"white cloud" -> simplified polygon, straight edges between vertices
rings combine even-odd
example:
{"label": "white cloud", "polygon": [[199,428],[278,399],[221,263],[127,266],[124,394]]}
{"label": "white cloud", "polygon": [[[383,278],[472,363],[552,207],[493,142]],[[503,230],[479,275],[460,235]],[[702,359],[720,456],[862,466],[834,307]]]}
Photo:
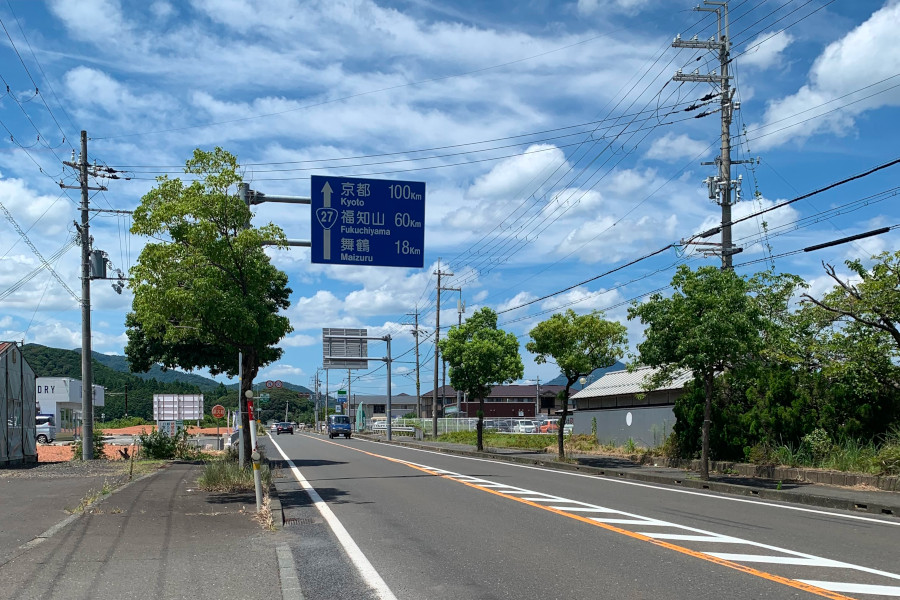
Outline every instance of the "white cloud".
{"label": "white cloud", "polygon": [[747,43],[746,48],[754,48],[739,58],[740,65],[763,69],[778,65],[782,59],[784,50],[794,41],[794,37],[783,31],[778,33],[766,32],[761,34],[751,42]]}
{"label": "white cloud", "polygon": [[577,10],[579,14],[586,15],[592,15],[596,13],[610,11],[620,12],[631,15],[639,13],[643,7],[649,4],[649,0],[577,0]]}
{"label": "white cloud", "polygon": [[[890,2],[841,39],[830,44],[816,60],[808,75],[808,82],[794,94],[769,103],[762,124],[750,127],[754,148],[764,149],[789,142],[799,143],[816,134],[827,133],[844,136],[852,130],[857,116],[866,111],[885,106],[900,106],[900,90],[895,89],[826,114],[837,107],[891,86],[892,81],[863,91],[848,98],[838,99],[847,94],[900,73],[900,53],[884,49],[894,47],[896,40],[896,25],[900,20],[900,2]],[[788,126],[820,115],[820,117],[793,127]]]}
{"label": "white cloud", "polygon": [[258,379],[275,379],[291,377],[296,378],[301,378],[306,375],[305,371],[301,368],[287,364],[279,363],[265,369],[259,374]]}
{"label": "white cloud", "polygon": [[124,85],[120,83],[104,72],[93,68],[79,66],[65,73],[65,84],[71,93],[81,104],[99,106],[109,113],[119,115],[124,111],[144,111],[150,109],[157,111],[163,109],[171,103],[160,94],[149,94],[145,96],[139,96],[134,94]]}
{"label": "white cloud", "polygon": [[645,155],[648,158],[655,159],[667,162],[673,162],[680,161],[686,158],[694,159],[700,157],[701,153],[708,152],[711,148],[710,144],[690,138],[687,134],[680,134],[676,135],[669,132],[664,136],[653,141]]}
{"label": "white cloud", "polygon": [[319,338],[303,334],[293,334],[295,335],[290,335],[281,340],[279,346],[290,347],[304,347],[313,345],[320,341]]}

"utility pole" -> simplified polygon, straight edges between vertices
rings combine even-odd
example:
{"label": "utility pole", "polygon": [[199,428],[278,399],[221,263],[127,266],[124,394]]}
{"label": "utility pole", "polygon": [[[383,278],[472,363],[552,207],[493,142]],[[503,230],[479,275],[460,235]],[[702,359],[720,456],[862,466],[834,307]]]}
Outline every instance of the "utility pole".
{"label": "utility pole", "polygon": [[417,409],[416,412],[418,420],[422,418],[421,394],[420,387],[420,368],[419,345],[418,309],[413,313],[407,313],[407,316],[414,316],[414,329],[411,331],[415,338],[416,375],[416,396],[417,400],[416,405]]}
{"label": "utility pole", "polygon": [[537,417],[540,412],[540,379],[537,375],[536,382],[536,398],[535,411],[534,416]]}
{"label": "utility pole", "polygon": [[[457,308],[458,312],[458,328],[462,328],[461,327],[462,316],[465,311],[465,303],[461,299],[461,289],[460,291],[460,296],[458,300]],[[462,406],[463,392],[460,390],[456,390],[457,400],[457,418],[462,417]],[[467,414],[464,416],[468,416]]]}
{"label": "utility pole", "polygon": [[440,259],[438,259],[438,270],[433,273],[437,275],[437,291],[436,314],[435,345],[434,382],[432,409],[433,436],[436,438],[438,434],[437,429],[437,411],[438,403],[437,399],[438,389],[438,380],[440,363],[439,352],[440,326],[441,290],[447,290],[458,291],[459,288],[442,288],[441,283],[442,276],[453,276],[453,272],[441,271],[440,264]]}
{"label": "utility pole", "polygon": [[[691,40],[684,40],[678,35],[671,45],[677,48],[691,48],[718,51],[720,63],[720,73],[701,74],[697,71],[685,75],[680,69],[672,79],[676,82],[702,82],[720,86],[721,145],[720,154],[713,163],[705,162],[700,164],[718,166],[718,174],[704,180],[709,189],[709,197],[721,206],[721,251],[722,269],[732,269],[732,256],[744,250],[733,245],[731,226],[731,206],[740,200],[740,177],[737,181],[731,180],[731,165],[749,161],[732,161],[731,156],[730,128],[734,111],[740,108],[739,103],[733,101],[736,90],[730,86],[729,64],[730,60],[730,50],[728,1],[704,0],[704,4],[715,8],[697,6],[693,10],[717,13],[717,36],[706,41],[699,41],[696,35]],[[705,116],[712,113],[706,112],[695,116]],[[736,192],[733,199],[732,190]]]}
{"label": "utility pole", "polygon": [[78,163],[70,162],[63,163],[79,169],[81,197],[81,224],[78,228],[81,244],[81,270],[82,292],[81,302],[82,318],[82,460],[93,460],[93,406],[91,324],[90,282],[91,278],[90,264],[91,252],[91,241],[89,231],[89,190],[98,188],[89,188],[88,180],[87,133],[81,130],[81,148]]}

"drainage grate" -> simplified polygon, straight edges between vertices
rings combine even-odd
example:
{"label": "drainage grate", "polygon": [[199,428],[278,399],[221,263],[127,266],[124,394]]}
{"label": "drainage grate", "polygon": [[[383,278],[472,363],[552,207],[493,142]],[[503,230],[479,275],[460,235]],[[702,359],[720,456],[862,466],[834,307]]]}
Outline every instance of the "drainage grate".
{"label": "drainage grate", "polygon": [[299,525],[307,525],[314,524],[315,520],[311,518],[286,518],[284,521],[284,526]]}

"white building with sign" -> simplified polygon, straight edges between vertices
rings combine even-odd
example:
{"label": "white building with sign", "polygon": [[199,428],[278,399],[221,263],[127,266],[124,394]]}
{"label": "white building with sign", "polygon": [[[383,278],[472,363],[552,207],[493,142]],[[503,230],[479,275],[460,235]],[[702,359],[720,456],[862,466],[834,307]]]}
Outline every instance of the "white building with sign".
{"label": "white building with sign", "polygon": [[[58,377],[37,377],[36,382],[36,398],[38,414],[54,414],[59,433],[63,436],[70,436],[76,434],[76,427],[80,427],[82,415],[82,382],[77,379]],[[105,390],[103,386],[93,385],[93,395],[94,415],[96,420],[100,413],[95,409],[105,407]]]}

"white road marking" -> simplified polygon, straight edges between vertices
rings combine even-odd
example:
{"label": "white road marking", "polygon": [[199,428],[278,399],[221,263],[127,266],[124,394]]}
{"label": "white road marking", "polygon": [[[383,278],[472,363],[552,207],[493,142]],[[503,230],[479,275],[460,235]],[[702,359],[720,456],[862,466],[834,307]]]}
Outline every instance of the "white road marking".
{"label": "white road marking", "polygon": [[[653,484],[590,474],[573,472],[521,464],[506,461],[465,456],[397,445],[390,446],[406,450],[465,460],[498,464],[525,469],[591,479],[600,482],[609,482],[626,485],[648,488],[665,492],[700,496],[708,499],[753,504],[782,509],[830,516],[834,517],[900,527],[900,520],[890,520],[858,515],[837,513],[821,510],[731,496],[722,496],[709,493],[670,487],[660,484]],[[384,446],[383,443],[357,438],[364,442]],[[783,501],[790,502],[790,498]]]}
{"label": "white road marking", "polygon": [[[554,501],[569,503],[573,506],[556,506],[550,507],[562,512],[583,513],[585,509],[618,515],[617,517],[588,517],[592,520],[611,525],[626,525],[666,527],[692,532],[700,535],[644,533],[648,538],[718,543],[741,544],[756,548],[766,549],[786,556],[768,556],[749,554],[724,554],[709,552],[703,554],[737,563],[748,562],[760,562],[811,567],[835,567],[900,580],[900,574],[893,573],[816,556],[775,546],[728,536],[705,530],[651,518],[636,514],[554,496]],[[810,581],[794,579],[801,582],[837,592],[848,591],[877,595],[900,596],[900,587],[838,582],[823,582],[823,586]],[[520,496],[514,496],[510,491],[530,493],[537,497],[547,497],[548,495],[479,478],[472,482],[469,477],[441,469],[441,476],[455,480],[466,477],[467,482],[494,492],[503,493],[521,500],[529,500]],[[431,472],[437,473],[436,469],[431,466],[395,458],[389,460]],[[845,589],[834,586],[850,586]],[[870,591],[862,592],[862,587]]]}
{"label": "white road marking", "polygon": [[705,554],[734,562],[747,562],[777,564],[795,565],[817,567],[830,567],[843,568],[848,564],[828,559],[818,558],[817,559],[788,556],[774,556],[747,554],[724,553],[712,552],[706,552]]}
{"label": "white road marking", "polygon": [[654,532],[635,532],[654,539],[678,541],[705,542],[735,544],[745,544],[744,540],[728,536],[714,535],[700,535],[678,534]]}
{"label": "white road marking", "polygon": [[397,600],[396,597],[363,553],[345,528],[326,503],[275,441],[271,440],[273,444],[281,455],[287,462],[291,471],[296,479],[307,493],[335,535],[362,578],[373,590],[378,598],[382,600]]}
{"label": "white road marking", "polygon": [[797,580],[804,583],[832,591],[842,593],[852,593],[900,597],[900,587],[876,585],[834,582],[811,580]]}

